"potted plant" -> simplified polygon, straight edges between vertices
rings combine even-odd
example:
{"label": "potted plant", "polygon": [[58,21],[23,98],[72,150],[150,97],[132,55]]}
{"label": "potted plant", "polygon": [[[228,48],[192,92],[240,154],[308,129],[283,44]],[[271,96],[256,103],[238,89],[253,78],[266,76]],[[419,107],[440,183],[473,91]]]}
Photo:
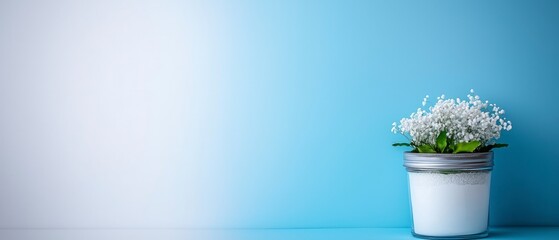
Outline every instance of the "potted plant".
{"label": "potted plant", "polygon": [[[508,146],[495,142],[503,131],[511,131],[512,123],[504,118],[505,111],[494,104],[481,100],[471,89],[466,100],[457,99],[445,99],[444,95],[438,97],[435,105],[425,110],[421,107],[409,117],[401,119],[399,124],[393,123],[392,132],[404,135],[410,142],[396,143],[392,145],[412,147],[411,151],[404,153],[404,165],[408,172],[412,221],[412,235],[422,238],[441,239],[447,238],[458,239],[480,238],[488,236],[489,200],[491,172],[493,165],[493,149]],[[427,103],[429,95],[423,99],[423,107]]]}

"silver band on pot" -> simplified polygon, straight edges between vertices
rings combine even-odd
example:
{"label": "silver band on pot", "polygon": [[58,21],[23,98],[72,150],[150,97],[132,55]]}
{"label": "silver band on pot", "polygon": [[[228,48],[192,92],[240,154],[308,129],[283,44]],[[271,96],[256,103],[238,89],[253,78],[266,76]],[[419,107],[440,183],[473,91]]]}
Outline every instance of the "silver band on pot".
{"label": "silver band on pot", "polygon": [[493,167],[493,152],[471,153],[448,154],[438,153],[420,153],[404,152],[404,165],[408,171],[423,170],[491,170]]}

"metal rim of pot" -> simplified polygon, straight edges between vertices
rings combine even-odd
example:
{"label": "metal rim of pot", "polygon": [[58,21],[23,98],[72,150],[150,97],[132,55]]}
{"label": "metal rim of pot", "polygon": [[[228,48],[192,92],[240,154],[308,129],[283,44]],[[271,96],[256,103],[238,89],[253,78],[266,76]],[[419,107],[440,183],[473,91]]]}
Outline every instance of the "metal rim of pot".
{"label": "metal rim of pot", "polygon": [[469,153],[450,154],[448,153],[422,153],[404,152],[404,166],[408,171],[427,170],[492,170],[494,165],[493,158],[493,152]]}

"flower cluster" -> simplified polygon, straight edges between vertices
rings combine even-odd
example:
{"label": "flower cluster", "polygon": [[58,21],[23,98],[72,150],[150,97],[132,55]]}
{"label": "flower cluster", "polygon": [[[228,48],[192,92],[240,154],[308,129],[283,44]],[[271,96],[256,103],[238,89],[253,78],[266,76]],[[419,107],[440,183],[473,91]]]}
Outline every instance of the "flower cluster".
{"label": "flower cluster", "polygon": [[[417,146],[424,144],[435,144],[437,136],[444,130],[448,138],[457,143],[479,141],[482,145],[486,145],[499,138],[502,130],[510,131],[512,128],[511,122],[504,118],[505,111],[496,105],[491,104],[487,101],[482,101],[479,96],[475,95],[473,88],[467,96],[468,100],[454,99],[445,99],[445,95],[438,97],[436,104],[428,109],[428,111],[419,108],[407,118],[401,119],[399,126],[395,121],[392,125],[392,133],[400,133],[407,137],[409,133],[411,144]],[[428,94],[423,100],[422,104],[424,107],[428,99]]]}

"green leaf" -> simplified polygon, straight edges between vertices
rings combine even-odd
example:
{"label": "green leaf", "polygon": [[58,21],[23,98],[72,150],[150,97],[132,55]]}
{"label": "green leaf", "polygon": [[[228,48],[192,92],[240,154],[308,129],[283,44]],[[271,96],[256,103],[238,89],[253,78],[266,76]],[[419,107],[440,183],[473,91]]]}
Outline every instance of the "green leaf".
{"label": "green leaf", "polygon": [[448,153],[452,153],[454,151],[455,147],[455,145],[453,144],[449,144],[448,143],[447,148],[445,152]]}
{"label": "green leaf", "polygon": [[436,151],[429,145],[419,145],[421,146],[417,146],[417,151],[418,149],[419,153],[436,153]]}
{"label": "green leaf", "polygon": [[508,144],[505,144],[497,143],[492,145],[491,144],[492,148],[497,148],[508,147]]}
{"label": "green leaf", "polygon": [[391,145],[396,147],[399,146],[406,146],[410,147],[412,145],[409,143],[394,143]]}
{"label": "green leaf", "polygon": [[438,148],[438,152],[443,153],[447,145],[447,140],[446,131],[441,131],[436,140],[436,143]]}
{"label": "green leaf", "polygon": [[455,151],[454,149],[453,153],[470,153],[474,151],[481,143],[478,141],[470,141],[472,142],[467,142],[457,143],[456,146]]}
{"label": "green leaf", "polygon": [[506,147],[509,145],[507,144],[496,143],[494,144],[488,145],[480,148],[480,152],[488,152],[495,148],[499,148]]}

